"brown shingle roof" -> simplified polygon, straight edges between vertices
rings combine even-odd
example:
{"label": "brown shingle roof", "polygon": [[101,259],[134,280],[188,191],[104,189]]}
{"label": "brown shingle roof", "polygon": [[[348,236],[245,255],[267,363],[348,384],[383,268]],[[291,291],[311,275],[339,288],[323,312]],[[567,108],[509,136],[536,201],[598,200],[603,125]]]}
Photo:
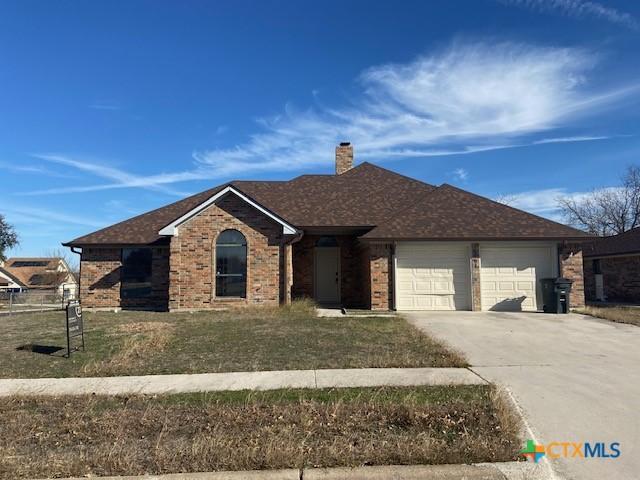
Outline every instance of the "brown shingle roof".
{"label": "brown shingle roof", "polygon": [[640,253],[640,227],[617,235],[602,238],[595,241],[584,252],[585,257],[606,256],[613,255],[636,254]]}
{"label": "brown shingle roof", "polygon": [[63,260],[58,257],[25,257],[23,258],[10,258],[6,260],[3,270],[14,278],[18,279],[22,285],[32,288],[56,288],[67,279],[69,272],[63,271],[56,271]]}
{"label": "brown shingle roof", "polygon": [[186,198],[174,203],[137,216],[78,238],[64,244],[66,246],[75,246],[99,244],[112,244],[116,245],[123,244],[150,244],[162,239],[158,232],[162,228],[202,203],[212,196],[225,186],[219,186]]}
{"label": "brown shingle roof", "polygon": [[375,226],[385,221],[397,210],[409,206],[416,198],[434,190],[432,186],[366,162],[340,175],[304,175],[287,182],[233,182],[233,185],[292,224],[298,227],[312,227]]}
{"label": "brown shingle roof", "polygon": [[227,186],[231,185],[284,220],[298,228],[327,227],[357,227],[374,228],[364,238],[564,238],[586,236],[583,232],[497,203],[447,185],[436,187],[365,162],[340,175],[304,175],[288,181],[235,181],[206,191],[79,238],[65,244],[69,246],[104,244],[120,245],[129,244],[149,244],[163,240],[158,231],[208,199]]}
{"label": "brown shingle roof", "polygon": [[2,267],[0,267],[0,272],[11,279],[13,282],[24,287],[25,286],[26,286],[22,281],[8,270]]}
{"label": "brown shingle roof", "polygon": [[446,184],[417,200],[412,206],[396,215],[363,236],[369,239],[390,239],[394,238],[415,239],[520,239],[571,238],[590,237],[586,233],[552,221],[505,205]]}

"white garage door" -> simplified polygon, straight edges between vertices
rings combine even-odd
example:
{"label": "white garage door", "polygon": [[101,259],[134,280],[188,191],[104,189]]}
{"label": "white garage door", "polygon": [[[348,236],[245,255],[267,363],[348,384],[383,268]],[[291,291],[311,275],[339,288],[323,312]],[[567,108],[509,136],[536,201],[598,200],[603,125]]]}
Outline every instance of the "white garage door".
{"label": "white garage door", "polygon": [[480,245],[481,265],[481,301],[483,310],[528,311],[534,311],[542,307],[540,279],[553,276],[552,246],[526,247],[484,247]]}
{"label": "white garage door", "polygon": [[396,250],[396,309],[401,310],[467,310],[471,308],[470,281],[470,248],[468,244],[444,243],[431,243],[407,242],[398,244]]}

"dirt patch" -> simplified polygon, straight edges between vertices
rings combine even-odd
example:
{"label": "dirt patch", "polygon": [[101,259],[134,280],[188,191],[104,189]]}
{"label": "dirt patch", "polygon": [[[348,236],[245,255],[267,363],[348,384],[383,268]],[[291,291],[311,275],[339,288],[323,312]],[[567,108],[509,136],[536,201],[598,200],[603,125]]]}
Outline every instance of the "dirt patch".
{"label": "dirt patch", "polygon": [[18,398],[0,400],[0,479],[94,475],[129,475],[222,470],[234,470],[398,464],[433,464],[505,461],[517,459],[520,442],[516,428],[508,419],[507,407],[496,402],[495,392],[489,387],[462,387],[305,390],[261,392],[225,392],[193,395],[114,397]]}

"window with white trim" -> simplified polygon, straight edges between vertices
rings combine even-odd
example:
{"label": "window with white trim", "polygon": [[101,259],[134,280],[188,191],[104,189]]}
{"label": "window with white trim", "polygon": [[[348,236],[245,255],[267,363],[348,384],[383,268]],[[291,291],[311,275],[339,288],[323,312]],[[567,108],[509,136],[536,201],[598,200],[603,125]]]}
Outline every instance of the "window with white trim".
{"label": "window with white trim", "polygon": [[242,233],[236,230],[224,230],[218,237],[216,244],[216,297],[231,297],[246,298],[247,251],[247,244],[246,239]]}

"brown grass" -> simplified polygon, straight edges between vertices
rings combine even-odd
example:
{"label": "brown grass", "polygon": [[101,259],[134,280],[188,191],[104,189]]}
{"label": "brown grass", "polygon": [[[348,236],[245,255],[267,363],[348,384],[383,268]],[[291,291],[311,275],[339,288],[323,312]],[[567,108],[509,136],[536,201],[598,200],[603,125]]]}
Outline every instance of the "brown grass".
{"label": "brown grass", "polygon": [[586,306],[586,307],[575,309],[575,312],[615,322],[631,324],[638,326],[640,326],[640,308],[618,306],[604,307]]}
{"label": "brown grass", "polygon": [[149,356],[163,351],[169,344],[175,329],[174,325],[167,322],[151,322],[142,323],[136,322],[117,326],[117,332],[128,334],[119,350],[106,359],[89,363],[83,368],[83,373],[90,376],[104,376],[117,375],[122,372],[129,371],[133,368],[140,368]]}
{"label": "brown grass", "polygon": [[18,348],[25,345],[66,346],[64,334],[64,314],[60,312],[16,315],[12,317],[3,317],[0,332],[0,378],[15,378],[165,374],[326,368],[466,366],[466,359],[440,342],[418,330],[401,317],[365,317],[317,318],[310,302],[299,302],[287,307],[248,308],[236,311],[185,313],[123,312],[85,312],[86,352],[74,353],[69,360],[62,357],[63,350],[53,356]]}
{"label": "brown grass", "polygon": [[401,388],[322,390],[289,390],[265,392],[240,392],[152,397],[114,397],[14,398],[0,400],[0,479],[93,475],[126,475],[223,470],[233,470],[398,464],[430,464],[505,461],[516,459],[520,442],[512,415],[490,387]]}

